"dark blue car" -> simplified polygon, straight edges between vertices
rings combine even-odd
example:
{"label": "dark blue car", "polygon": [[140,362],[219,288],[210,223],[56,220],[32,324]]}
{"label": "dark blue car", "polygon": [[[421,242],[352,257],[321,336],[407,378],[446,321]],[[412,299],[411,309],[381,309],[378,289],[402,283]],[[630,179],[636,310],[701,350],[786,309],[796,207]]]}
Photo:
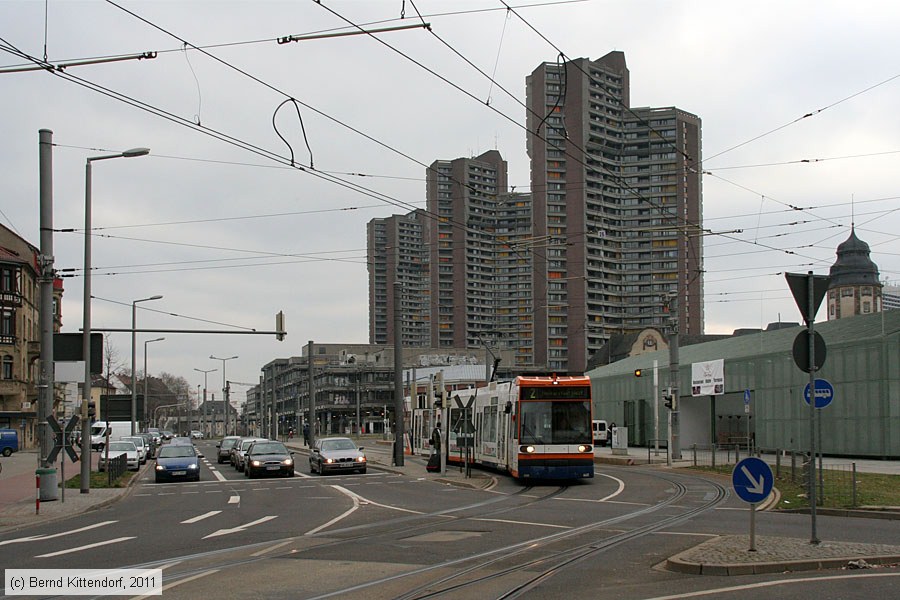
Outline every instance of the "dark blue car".
{"label": "dark blue car", "polygon": [[200,481],[199,458],[196,451],[192,445],[173,445],[167,444],[160,448],[156,458],[155,477],[156,482],[179,480]]}

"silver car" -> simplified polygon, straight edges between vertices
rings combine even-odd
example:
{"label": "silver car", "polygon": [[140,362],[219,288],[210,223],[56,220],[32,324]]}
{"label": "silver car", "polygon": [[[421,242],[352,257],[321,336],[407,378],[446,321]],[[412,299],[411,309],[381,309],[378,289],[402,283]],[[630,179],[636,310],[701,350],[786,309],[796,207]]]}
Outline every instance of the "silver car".
{"label": "silver car", "polygon": [[[140,462],[138,452],[134,443],[130,441],[113,441],[109,443],[108,454],[110,461],[118,456],[122,454],[126,455],[127,468],[130,470],[138,470],[140,467]],[[107,454],[105,450],[99,456],[98,470],[103,472],[106,468]]]}
{"label": "silver car", "polygon": [[310,470],[323,475],[328,472],[341,471],[358,471],[364,474],[367,468],[367,460],[362,447],[358,447],[350,438],[343,437],[317,438],[309,458]]}
{"label": "silver car", "polygon": [[149,450],[143,437],[139,436],[130,436],[121,438],[121,441],[129,441],[134,443],[138,452],[140,464],[145,464],[148,458]]}

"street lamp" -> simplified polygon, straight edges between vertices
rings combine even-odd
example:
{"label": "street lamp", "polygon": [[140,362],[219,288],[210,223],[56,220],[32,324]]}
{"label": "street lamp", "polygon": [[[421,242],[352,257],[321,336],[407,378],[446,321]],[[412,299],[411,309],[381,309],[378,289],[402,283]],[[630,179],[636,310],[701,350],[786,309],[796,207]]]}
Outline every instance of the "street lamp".
{"label": "street lamp", "polygon": [[[137,409],[136,372],[136,303],[161,299],[162,295],[155,295],[151,297],[139,299],[132,302],[132,326],[131,330],[132,334],[132,364],[131,407],[131,435],[135,436]],[[145,366],[145,386],[146,384],[146,364]],[[145,395],[145,403],[146,401],[146,393]]]}
{"label": "street lamp", "polygon": [[[82,427],[82,457],[90,457],[90,421],[88,415],[88,404],[91,398],[91,372],[90,349],[91,323],[91,242],[92,188],[92,162],[115,158],[129,158],[147,155],[151,151],[147,148],[135,148],[116,154],[91,157],[86,159],[85,176],[85,210],[84,251],[83,334],[83,357],[85,365],[84,370],[83,398],[81,415]],[[81,469],[81,493],[89,493],[91,460],[82,460]]]}
{"label": "street lamp", "polygon": [[208,427],[206,416],[207,407],[206,406],[207,382],[207,377],[208,373],[217,371],[217,369],[203,370],[198,368],[193,369],[204,374],[203,395],[203,414],[204,428],[207,430],[203,433],[212,437],[213,433]]}
{"label": "street lamp", "polygon": [[147,345],[150,343],[166,340],[163,336],[152,340],[146,340],[144,343],[144,375],[143,394],[145,410],[145,414],[148,407],[148,377],[147,354],[148,356]]}
{"label": "street lamp", "polygon": [[210,359],[215,360],[221,360],[223,367],[223,390],[224,404],[225,426],[226,430],[224,435],[228,435],[229,415],[229,403],[225,364],[227,360],[238,359],[237,355],[225,358],[221,358],[210,355]]}

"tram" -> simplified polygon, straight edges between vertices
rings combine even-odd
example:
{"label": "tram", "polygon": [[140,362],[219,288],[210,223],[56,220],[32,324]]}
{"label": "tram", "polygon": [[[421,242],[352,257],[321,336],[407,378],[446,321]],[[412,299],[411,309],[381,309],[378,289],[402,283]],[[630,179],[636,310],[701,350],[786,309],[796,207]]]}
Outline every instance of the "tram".
{"label": "tram", "polygon": [[443,410],[417,409],[413,419],[419,423],[435,423],[439,419],[450,424],[442,427],[448,442],[444,448],[448,464],[475,464],[505,472],[521,480],[568,480],[594,477],[591,386],[589,376],[520,376],[509,382],[491,382],[487,387],[450,391]]}

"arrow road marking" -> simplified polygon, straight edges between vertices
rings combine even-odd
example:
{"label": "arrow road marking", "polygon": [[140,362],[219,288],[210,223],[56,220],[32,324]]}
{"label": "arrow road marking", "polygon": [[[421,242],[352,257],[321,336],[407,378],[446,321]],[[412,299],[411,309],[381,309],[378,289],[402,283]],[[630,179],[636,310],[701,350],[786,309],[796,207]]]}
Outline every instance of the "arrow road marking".
{"label": "arrow road marking", "polygon": [[185,524],[192,524],[200,521],[209,517],[213,516],[222,512],[222,511],[218,510],[214,510],[198,516],[185,520],[180,523]]}
{"label": "arrow road marking", "polygon": [[745,465],[740,468],[751,484],[748,488],[749,491],[754,494],[762,494],[764,490],[764,484],[765,478],[763,474],[760,474],[759,482],[755,480],[746,465]]}
{"label": "arrow road marking", "polygon": [[278,517],[276,516],[267,516],[255,521],[230,529],[221,529],[213,533],[206,536],[201,539],[206,539],[238,532],[244,531],[245,529],[255,525],[263,523]]}
{"label": "arrow road marking", "polygon": [[228,501],[228,504],[238,504],[240,501],[240,496],[238,495],[231,495]]}
{"label": "arrow road marking", "polygon": [[130,537],[122,537],[87,545],[51,553],[44,554],[36,556],[35,558],[47,558],[94,548],[105,545],[116,543],[133,539],[136,539],[135,535]]}

